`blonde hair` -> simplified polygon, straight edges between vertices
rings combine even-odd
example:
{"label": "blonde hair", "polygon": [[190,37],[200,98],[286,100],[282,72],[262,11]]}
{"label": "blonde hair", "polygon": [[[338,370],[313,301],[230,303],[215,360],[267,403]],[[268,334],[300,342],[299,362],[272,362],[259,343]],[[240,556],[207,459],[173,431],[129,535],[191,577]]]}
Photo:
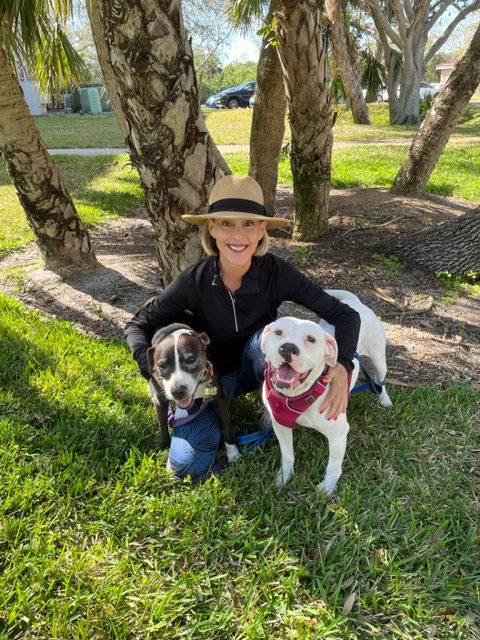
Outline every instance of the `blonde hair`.
{"label": "blonde hair", "polygon": [[[206,254],[210,256],[218,256],[219,253],[216,241],[210,233],[208,223],[201,226],[201,244]],[[270,239],[266,230],[253,255],[261,257],[265,255],[269,249]]]}

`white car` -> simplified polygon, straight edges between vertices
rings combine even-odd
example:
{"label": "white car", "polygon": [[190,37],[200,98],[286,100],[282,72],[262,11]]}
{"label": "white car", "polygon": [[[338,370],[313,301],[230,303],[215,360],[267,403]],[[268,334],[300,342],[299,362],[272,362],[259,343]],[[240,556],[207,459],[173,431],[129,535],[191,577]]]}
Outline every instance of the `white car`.
{"label": "white car", "polygon": [[[439,91],[439,86],[431,84],[425,82],[421,82],[419,95],[421,99],[430,94],[434,98],[438,95]],[[384,102],[389,100],[388,90],[385,86],[381,86],[379,90],[377,96],[377,102]],[[400,90],[398,88],[398,96]]]}

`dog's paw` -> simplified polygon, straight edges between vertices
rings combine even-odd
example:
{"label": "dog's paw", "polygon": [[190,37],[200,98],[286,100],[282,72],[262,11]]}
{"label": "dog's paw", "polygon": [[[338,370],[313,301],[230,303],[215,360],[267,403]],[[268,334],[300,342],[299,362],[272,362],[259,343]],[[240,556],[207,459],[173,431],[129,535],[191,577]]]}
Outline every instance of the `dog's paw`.
{"label": "dog's paw", "polygon": [[235,444],[231,445],[232,444],[225,444],[228,462],[231,463],[240,458],[241,457],[241,453],[240,452]]}
{"label": "dog's paw", "polygon": [[275,484],[276,488],[279,489],[283,487],[288,481],[293,473],[291,471],[285,474],[283,473],[282,469],[280,469],[276,477]]}
{"label": "dog's paw", "polygon": [[319,492],[324,492],[326,495],[331,496],[334,492],[336,487],[337,481],[335,480],[329,480],[325,478],[324,480],[317,485],[316,490]]}
{"label": "dog's paw", "polygon": [[387,408],[393,406],[392,400],[390,398],[385,388],[382,388],[382,390],[378,397],[379,404],[383,407]]}

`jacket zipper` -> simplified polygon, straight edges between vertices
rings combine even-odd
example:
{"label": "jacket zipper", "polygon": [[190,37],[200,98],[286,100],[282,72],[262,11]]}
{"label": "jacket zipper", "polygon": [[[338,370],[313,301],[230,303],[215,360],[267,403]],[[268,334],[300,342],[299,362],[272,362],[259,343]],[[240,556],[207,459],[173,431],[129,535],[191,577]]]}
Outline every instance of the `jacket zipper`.
{"label": "jacket zipper", "polygon": [[236,312],[235,299],[232,295],[230,291],[227,287],[225,287],[229,295],[232,305],[233,312],[235,324],[235,329],[238,334],[239,331],[237,317]]}

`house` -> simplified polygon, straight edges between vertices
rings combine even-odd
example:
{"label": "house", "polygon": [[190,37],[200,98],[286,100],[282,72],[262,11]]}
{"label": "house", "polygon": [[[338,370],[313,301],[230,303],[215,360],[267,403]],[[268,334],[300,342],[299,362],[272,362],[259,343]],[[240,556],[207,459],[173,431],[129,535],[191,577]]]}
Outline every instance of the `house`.
{"label": "house", "polygon": [[458,64],[459,60],[453,60],[447,61],[436,65],[435,70],[440,72],[440,85],[444,85],[449,76],[457,64]]}
{"label": "house", "polygon": [[22,64],[16,60],[17,77],[25,98],[25,100],[33,116],[41,115],[45,115],[47,111],[46,106],[46,101],[40,91],[38,83],[29,76],[28,72]]}

